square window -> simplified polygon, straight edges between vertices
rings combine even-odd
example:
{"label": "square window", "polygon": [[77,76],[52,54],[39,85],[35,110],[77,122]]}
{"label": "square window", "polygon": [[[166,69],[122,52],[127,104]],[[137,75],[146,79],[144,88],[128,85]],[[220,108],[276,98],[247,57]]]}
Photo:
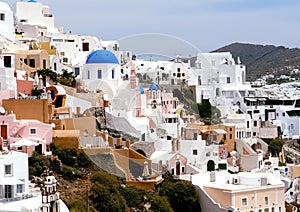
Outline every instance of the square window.
{"label": "square window", "polygon": [[12,165],[11,164],[9,165],[5,165],[5,176],[12,176]]}
{"label": "square window", "polygon": [[193,151],[193,155],[197,155],[197,149],[194,149]]}
{"label": "square window", "polygon": [[17,184],[17,193],[23,193],[23,185],[21,184]]}
{"label": "square window", "polygon": [[247,206],[247,198],[242,198],[242,206]]}
{"label": "square window", "polygon": [[254,125],[256,128],[257,124],[257,121],[254,121]]}
{"label": "square window", "polygon": [[36,135],[37,133],[37,129],[35,128],[30,128],[30,135]]}

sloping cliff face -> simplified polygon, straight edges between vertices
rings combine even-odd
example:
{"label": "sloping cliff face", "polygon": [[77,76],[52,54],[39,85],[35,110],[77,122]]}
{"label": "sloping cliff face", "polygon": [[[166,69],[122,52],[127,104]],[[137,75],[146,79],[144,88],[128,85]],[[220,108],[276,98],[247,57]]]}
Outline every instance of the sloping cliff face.
{"label": "sloping cliff face", "polygon": [[286,140],[284,145],[283,146],[283,150],[285,155],[285,159],[287,163],[299,164],[300,162],[300,139],[294,139],[292,140]]}

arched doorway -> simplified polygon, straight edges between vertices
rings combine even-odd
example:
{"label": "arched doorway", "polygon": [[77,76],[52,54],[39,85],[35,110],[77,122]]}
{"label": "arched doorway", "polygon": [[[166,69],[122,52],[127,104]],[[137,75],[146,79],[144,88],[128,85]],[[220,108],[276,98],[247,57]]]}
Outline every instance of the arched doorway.
{"label": "arched doorway", "polygon": [[215,169],[215,164],[213,160],[209,160],[207,163],[207,171],[214,171]]}
{"label": "arched doorway", "polygon": [[137,152],[145,157],[147,157],[145,152],[143,150],[139,149],[137,149],[136,152]]}

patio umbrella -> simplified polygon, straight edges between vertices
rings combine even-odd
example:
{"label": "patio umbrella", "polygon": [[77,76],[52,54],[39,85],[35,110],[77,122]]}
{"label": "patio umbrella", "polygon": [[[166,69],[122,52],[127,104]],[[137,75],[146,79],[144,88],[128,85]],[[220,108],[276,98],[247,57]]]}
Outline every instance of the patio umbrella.
{"label": "patio umbrella", "polygon": [[148,166],[148,162],[146,160],[144,163],[144,167],[142,175],[144,177],[148,177],[150,175]]}
{"label": "patio umbrella", "polygon": [[24,139],[21,139],[11,144],[11,146],[17,146],[15,147],[26,146],[35,146],[39,145],[39,144],[33,141],[26,138],[22,138]]}

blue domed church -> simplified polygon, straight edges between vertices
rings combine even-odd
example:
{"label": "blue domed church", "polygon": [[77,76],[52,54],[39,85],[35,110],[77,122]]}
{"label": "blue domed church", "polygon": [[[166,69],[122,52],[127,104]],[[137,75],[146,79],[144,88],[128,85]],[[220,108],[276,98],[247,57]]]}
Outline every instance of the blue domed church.
{"label": "blue domed church", "polygon": [[84,83],[85,89],[92,91],[102,90],[106,93],[111,97],[113,97],[116,91],[119,87],[122,82],[121,74],[121,70],[120,63],[117,57],[111,52],[107,50],[101,49],[93,52],[89,54],[84,65],[81,78]]}

